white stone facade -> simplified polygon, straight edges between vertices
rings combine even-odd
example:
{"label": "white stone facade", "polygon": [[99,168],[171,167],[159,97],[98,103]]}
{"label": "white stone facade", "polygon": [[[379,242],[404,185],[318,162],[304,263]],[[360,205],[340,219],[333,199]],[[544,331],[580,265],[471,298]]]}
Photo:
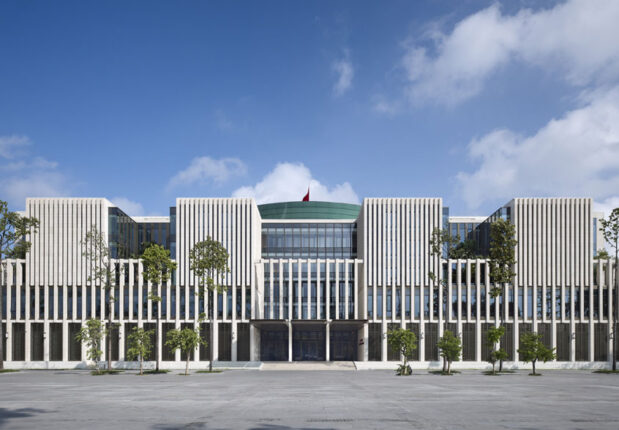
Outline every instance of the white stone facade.
{"label": "white stone facade", "polygon": [[[331,360],[343,357],[372,365],[400,359],[388,350],[385,333],[394,326],[415,330],[420,342],[412,364],[417,368],[437,366],[436,341],[447,327],[463,339],[463,356],[459,367],[483,367],[488,350],[484,338],[487,327],[505,321],[507,332],[504,345],[510,354],[510,366],[518,366],[518,339],[523,330],[539,331],[550,346],[557,348],[558,360],[548,366],[568,368],[605,366],[612,354],[611,328],[617,297],[613,287],[616,268],[613,262],[594,260],[595,246],[603,247],[589,198],[515,198],[502,208],[516,227],[516,282],[506,287],[505,307],[489,297],[491,285],[486,260],[444,260],[430,254],[429,243],[432,231],[448,222],[441,198],[365,198],[355,219],[262,219],[259,208],[252,199],[200,198],[179,198],[171,217],[134,218],[132,223],[169,223],[178,268],[172,279],[162,285],[144,284],[141,263],[137,256],[112,260],[123,272],[111,292],[115,299],[110,316],[119,327],[113,334],[112,358],[117,367],[135,367],[135,363],[124,360],[128,330],[134,327],[154,327],[159,312],[160,333],[182,327],[215,329],[213,347],[215,360],[235,367],[253,361],[276,359],[293,361],[297,358]],[[109,210],[115,206],[105,199],[52,198],[27,200],[25,215],[40,219],[39,231],[29,236],[33,246],[24,260],[6,260],[3,281],[6,367],[18,368],[85,367],[85,349],[72,338],[88,318],[105,318],[105,288],[90,281],[91,269],[83,256],[80,244],[88,230],[95,228],[110,238]],[[197,279],[189,268],[188,254],[194,244],[209,236],[221,242],[230,254],[230,272],[223,278],[227,291],[202,301],[197,296]],[[264,226],[268,225],[286,232],[300,230],[299,247],[312,246],[334,239],[345,250],[340,256],[263,255]],[[183,366],[180,353],[170,354],[161,341],[157,347],[165,368]],[[193,353],[193,367],[207,366],[207,347]],[[150,290],[165,298],[157,309],[147,298]],[[480,217],[454,217],[453,222],[480,224]],[[446,283],[432,283],[429,273],[444,274]],[[283,348],[274,355],[264,349],[276,344]],[[349,231],[354,237],[353,244],[339,239]],[[211,309],[206,322],[198,322],[199,314]]]}

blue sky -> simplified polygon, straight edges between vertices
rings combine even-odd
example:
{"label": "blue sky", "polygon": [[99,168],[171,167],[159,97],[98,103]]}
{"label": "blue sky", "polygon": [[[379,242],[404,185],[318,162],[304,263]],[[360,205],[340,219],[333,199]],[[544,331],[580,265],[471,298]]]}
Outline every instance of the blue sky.
{"label": "blue sky", "polygon": [[619,2],[579,0],[556,2],[508,1],[275,2],[133,1],[30,2],[5,0],[0,3],[0,199],[8,200],[13,209],[23,209],[25,196],[106,196],[132,215],[165,214],[179,196],[253,196],[260,202],[300,200],[310,184],[312,200],[360,202],[365,197],[442,197],[454,215],[485,215],[515,196],[591,196],[600,210],[619,206],[619,18]]}

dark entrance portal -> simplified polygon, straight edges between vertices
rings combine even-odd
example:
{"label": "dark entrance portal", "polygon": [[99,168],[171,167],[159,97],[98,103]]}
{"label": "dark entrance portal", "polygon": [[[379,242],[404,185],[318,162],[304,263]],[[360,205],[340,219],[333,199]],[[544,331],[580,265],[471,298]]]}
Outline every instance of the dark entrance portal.
{"label": "dark entrance portal", "polygon": [[261,329],[260,338],[261,342],[260,349],[261,361],[288,361],[288,328],[286,327],[275,329]]}
{"label": "dark entrance portal", "polygon": [[325,325],[309,325],[303,324],[299,326],[293,326],[293,360],[298,361],[324,361],[326,356],[325,349]]}
{"label": "dark entrance portal", "polygon": [[330,361],[353,361],[357,360],[357,329],[336,329],[332,328],[330,332]]}

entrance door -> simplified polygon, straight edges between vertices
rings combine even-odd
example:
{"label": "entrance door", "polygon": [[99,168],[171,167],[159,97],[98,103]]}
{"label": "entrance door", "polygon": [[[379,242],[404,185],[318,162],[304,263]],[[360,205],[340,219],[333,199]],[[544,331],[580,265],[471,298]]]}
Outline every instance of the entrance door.
{"label": "entrance door", "polygon": [[357,329],[349,330],[336,330],[332,329],[330,333],[330,361],[355,361],[357,358]]}
{"label": "entrance door", "polygon": [[288,328],[280,330],[273,330],[261,329],[260,334],[260,339],[261,343],[260,348],[261,361],[288,361]]}
{"label": "entrance door", "polygon": [[303,326],[301,327],[293,327],[293,360],[298,361],[324,361],[326,356],[325,351],[325,326]]}

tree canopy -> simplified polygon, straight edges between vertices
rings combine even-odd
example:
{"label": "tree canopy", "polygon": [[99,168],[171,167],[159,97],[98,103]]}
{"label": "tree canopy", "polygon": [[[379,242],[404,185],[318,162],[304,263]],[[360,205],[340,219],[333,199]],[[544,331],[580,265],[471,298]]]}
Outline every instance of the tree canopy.
{"label": "tree canopy", "polygon": [[[515,248],[518,242],[515,238],[515,226],[510,221],[499,219],[491,224],[490,229],[490,246],[489,255],[490,275],[495,284],[502,284],[511,282],[515,275],[514,266],[516,264],[515,253]],[[500,295],[501,289],[497,287],[493,288],[494,297]]]}
{"label": "tree canopy", "polygon": [[520,341],[518,351],[521,360],[525,362],[532,362],[532,374],[536,376],[536,370],[535,365],[538,360],[545,362],[556,359],[555,348],[548,348],[541,340],[542,336],[543,335],[531,332],[525,332],[520,337]]}
{"label": "tree canopy", "polygon": [[173,270],[177,269],[177,263],[170,258],[170,251],[158,244],[152,242],[144,251],[141,257],[143,264],[143,276],[145,281],[159,284],[169,279]]}
{"label": "tree canopy", "polygon": [[[32,232],[37,232],[39,225],[39,221],[33,217],[24,217],[16,212],[9,211],[7,202],[0,200],[0,280],[3,279],[4,261],[7,258],[15,258],[24,259],[32,244],[27,240],[27,236]],[[3,342],[0,342],[0,369],[3,369],[3,359],[4,355],[3,346]],[[0,309],[4,309],[2,287],[0,282]],[[0,339],[4,339],[4,332],[2,324],[0,324]]]}
{"label": "tree canopy", "polygon": [[127,359],[132,360],[138,359],[140,363],[140,375],[143,375],[143,361],[149,357],[152,351],[152,336],[155,330],[145,330],[140,327],[134,327],[132,331],[128,336],[128,348],[126,352]]}
{"label": "tree canopy", "polygon": [[201,338],[198,332],[189,328],[185,328],[181,330],[172,330],[168,332],[166,344],[172,351],[179,349],[186,354],[186,364],[185,375],[188,375],[189,363],[192,351],[193,351],[201,344],[205,343]]}
{"label": "tree canopy", "polygon": [[387,337],[388,343],[393,352],[397,352],[404,357],[404,362],[398,373],[401,375],[409,375],[411,370],[407,363],[408,359],[412,357],[412,353],[417,347],[417,338],[414,332],[401,328],[388,331]]}
{"label": "tree canopy", "polygon": [[452,362],[458,360],[460,356],[462,349],[461,341],[459,337],[449,330],[446,330],[443,335],[439,340],[437,344],[438,348],[440,348],[440,355],[445,358],[448,364],[447,373],[450,374],[450,367]]}

